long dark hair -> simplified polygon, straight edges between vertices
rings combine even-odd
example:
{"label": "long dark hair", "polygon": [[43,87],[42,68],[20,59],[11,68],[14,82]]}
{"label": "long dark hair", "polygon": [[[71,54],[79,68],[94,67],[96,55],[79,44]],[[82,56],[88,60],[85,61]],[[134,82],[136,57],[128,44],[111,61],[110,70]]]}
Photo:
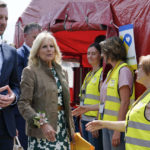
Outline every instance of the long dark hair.
{"label": "long dark hair", "polygon": [[[100,54],[101,55],[101,47],[99,43],[95,42],[91,44],[88,48],[93,47],[95,47]],[[103,65],[103,58],[101,56],[100,62],[100,67],[104,66]]]}

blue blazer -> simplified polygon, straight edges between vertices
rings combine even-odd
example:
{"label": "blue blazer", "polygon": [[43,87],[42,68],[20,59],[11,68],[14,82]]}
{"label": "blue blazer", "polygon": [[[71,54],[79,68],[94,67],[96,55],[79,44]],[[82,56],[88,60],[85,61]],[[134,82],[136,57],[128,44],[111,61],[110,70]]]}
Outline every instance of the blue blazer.
{"label": "blue blazer", "polygon": [[18,50],[17,48],[18,58],[18,69],[19,81],[21,81],[21,77],[23,69],[27,66],[29,54],[29,51],[26,46],[22,45],[24,46],[21,46]]}
{"label": "blue blazer", "polygon": [[[27,66],[28,61],[29,51],[26,46],[22,45],[21,47],[17,49],[17,55],[18,61],[17,68],[19,83],[21,80],[22,73],[23,69]],[[19,114],[20,117],[20,115],[17,105],[16,105],[14,109],[15,116],[16,118]],[[24,126],[22,125],[26,123],[22,122],[19,122],[20,126]]]}
{"label": "blue blazer", "polygon": [[[14,110],[16,122],[16,126],[19,132],[19,139],[21,143],[21,144],[24,148],[26,150],[27,148],[27,139],[28,139],[26,135],[25,134],[25,121],[22,117],[19,111],[17,106],[15,106]],[[28,61],[29,51],[27,47],[23,44],[20,48],[17,49],[18,59],[18,68],[17,66],[18,71],[19,81],[21,81],[22,72],[23,70],[27,65]]]}
{"label": "blue blazer", "polygon": [[[8,132],[8,134],[12,137],[14,137],[16,135],[16,131],[15,118],[13,111],[14,107],[16,104],[18,100],[20,92],[19,88],[19,84],[17,68],[17,54],[16,49],[6,44],[2,44],[1,46],[0,44],[0,50],[1,48],[3,58],[3,62],[1,71],[0,80],[0,87],[2,87],[6,85],[9,85],[11,89],[12,89],[16,96],[16,98],[14,102],[10,105],[8,107],[4,108],[1,110],[0,111],[2,111],[2,113],[4,120],[4,127],[5,125]],[[7,92],[8,91],[5,91],[1,93],[0,94],[6,94]],[[0,130],[0,134],[4,132]]]}

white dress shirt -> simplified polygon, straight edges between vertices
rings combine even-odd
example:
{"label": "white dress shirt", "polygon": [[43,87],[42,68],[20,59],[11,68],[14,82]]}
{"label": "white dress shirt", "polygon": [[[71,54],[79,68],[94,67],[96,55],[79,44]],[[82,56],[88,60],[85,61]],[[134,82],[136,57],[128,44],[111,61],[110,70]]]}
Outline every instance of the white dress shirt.
{"label": "white dress shirt", "polygon": [[1,76],[1,71],[3,62],[2,49],[2,41],[0,37],[0,74]]}

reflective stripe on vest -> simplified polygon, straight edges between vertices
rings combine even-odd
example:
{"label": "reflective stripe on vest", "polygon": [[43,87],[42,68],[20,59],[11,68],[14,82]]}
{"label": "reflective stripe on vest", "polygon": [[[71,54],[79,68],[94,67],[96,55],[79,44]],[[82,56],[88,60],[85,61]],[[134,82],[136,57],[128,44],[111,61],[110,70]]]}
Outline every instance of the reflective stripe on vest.
{"label": "reflective stripe on vest", "polygon": [[118,111],[116,111],[105,109],[105,114],[113,116],[118,116]]}
{"label": "reflective stripe on vest", "polygon": [[119,98],[112,96],[106,96],[107,101],[112,101],[113,102],[120,103],[120,98]]}
{"label": "reflective stripe on vest", "polygon": [[[104,115],[103,120],[116,121],[118,120],[118,114],[120,107],[120,97],[118,92],[118,88],[119,74],[121,68],[123,67],[127,67],[129,66],[125,63],[123,63],[119,65],[116,69],[111,76],[110,80],[108,81],[107,92],[105,104]],[[132,94],[130,98],[130,104],[132,103],[135,98],[135,94],[134,87],[133,85],[133,90]],[[109,74],[109,72],[107,77],[108,79]]]}
{"label": "reflective stripe on vest", "polygon": [[150,90],[148,90],[136,101],[128,112],[126,118],[126,127],[127,125],[126,132],[126,150],[134,150],[132,149],[139,150],[146,150],[150,149],[150,121],[148,121],[145,117],[145,109],[147,105],[150,101]]}
{"label": "reflective stripe on vest", "polygon": [[149,125],[142,123],[131,121],[128,122],[128,127],[135,128],[137,129],[150,131],[150,125]]}
{"label": "reflective stripe on vest", "polygon": [[90,94],[85,94],[85,98],[96,100],[100,101],[98,100],[100,100],[100,96],[98,96]]}
{"label": "reflective stripe on vest", "polygon": [[[144,149],[144,147],[147,147],[150,148],[150,141],[146,140],[137,139],[137,138],[126,137],[126,143],[132,144],[133,145],[137,145],[141,147],[142,148],[138,150],[142,150],[149,150],[146,148]],[[127,148],[128,146],[127,147],[126,145],[126,150],[130,150],[130,149],[133,150],[137,150],[137,149],[132,148],[132,147],[130,144],[131,148],[130,146],[129,149]]]}
{"label": "reflective stripe on vest", "polygon": [[[102,72],[102,68],[100,68],[94,75],[89,82],[86,87],[85,97],[84,101],[84,105],[94,105],[99,104],[100,100],[100,96],[99,87],[100,77]],[[98,112],[99,111],[88,111],[90,112],[86,112],[84,115],[96,117]]]}

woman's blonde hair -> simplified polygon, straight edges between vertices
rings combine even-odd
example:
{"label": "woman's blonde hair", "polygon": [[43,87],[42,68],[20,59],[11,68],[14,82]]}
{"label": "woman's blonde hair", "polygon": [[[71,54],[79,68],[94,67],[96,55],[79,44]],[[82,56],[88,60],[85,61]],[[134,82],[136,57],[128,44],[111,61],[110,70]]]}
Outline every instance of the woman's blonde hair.
{"label": "woman's blonde hair", "polygon": [[62,57],[60,50],[58,46],[55,38],[52,34],[52,33],[46,31],[42,31],[44,32],[39,33],[35,40],[34,41],[30,52],[28,65],[38,65],[39,63],[39,58],[37,54],[38,54],[40,48],[42,43],[45,39],[49,39],[53,41],[54,46],[55,50],[55,56],[53,61],[59,64],[61,63],[61,55]]}
{"label": "woman's blonde hair", "polygon": [[139,64],[140,63],[143,70],[146,74],[146,75],[150,75],[150,55],[145,55],[147,56],[141,56],[139,60]]}

